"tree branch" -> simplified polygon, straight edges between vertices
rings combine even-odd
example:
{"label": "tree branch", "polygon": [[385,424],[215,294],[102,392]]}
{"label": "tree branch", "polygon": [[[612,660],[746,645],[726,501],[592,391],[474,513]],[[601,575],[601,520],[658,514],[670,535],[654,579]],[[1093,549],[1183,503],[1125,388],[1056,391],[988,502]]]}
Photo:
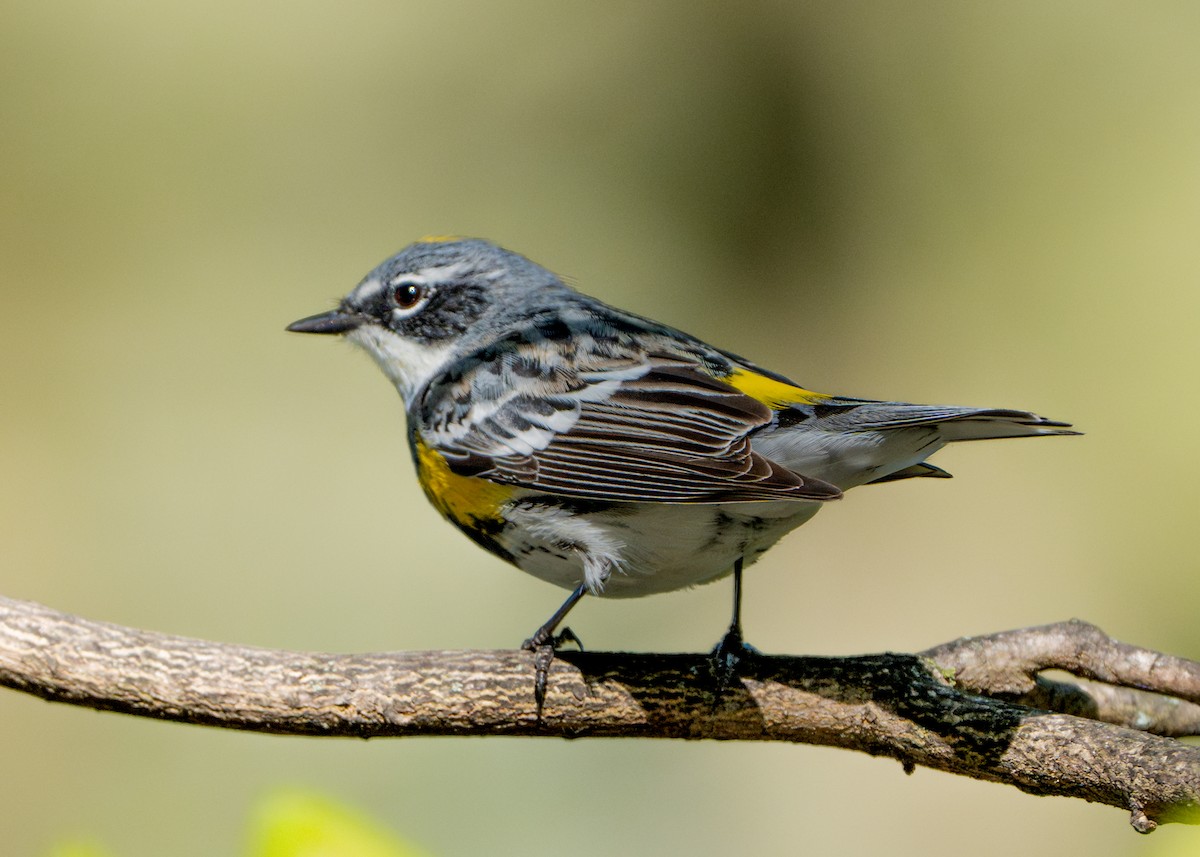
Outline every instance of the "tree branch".
{"label": "tree branch", "polygon": [[[277,651],[183,638],[85,620],[38,605],[0,597],[0,684],[54,701],[168,720],[270,733],[367,737],[421,735],[605,736],[788,741],[834,746],[897,758],[909,772],[918,765],[1015,786],[1032,794],[1073,796],[1128,809],[1134,828],[1146,833],[1162,821],[1200,822],[1200,750],[1167,737],[1200,733],[1200,664],[1118,643],[1089,624],[1076,621],[955,641],[917,654],[886,654],[836,658],[763,656],[744,661],[732,686],[721,689],[704,655],[560,652],[551,665],[547,698],[541,713],[534,704],[534,653],[518,651],[441,651],[346,655]],[[1054,667],[1103,684],[1054,682],[1038,674]]]}

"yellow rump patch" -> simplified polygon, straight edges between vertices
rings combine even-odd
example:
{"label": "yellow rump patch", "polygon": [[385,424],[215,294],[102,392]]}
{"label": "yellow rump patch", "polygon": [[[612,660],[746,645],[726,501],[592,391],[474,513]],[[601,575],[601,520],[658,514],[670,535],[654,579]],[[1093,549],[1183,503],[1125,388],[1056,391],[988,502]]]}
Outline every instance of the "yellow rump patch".
{"label": "yellow rump patch", "polygon": [[807,390],[763,375],[743,367],[736,367],[730,375],[723,380],[746,395],[759,401],[774,410],[782,410],[797,404],[815,404],[829,400],[831,396]]}
{"label": "yellow rump patch", "polygon": [[480,521],[500,521],[499,509],[513,494],[515,489],[481,478],[457,475],[451,470],[444,457],[418,439],[416,446],[419,481],[432,505],[447,518],[460,525],[467,526]]}
{"label": "yellow rump patch", "polygon": [[428,235],[420,238],[417,243],[446,243],[461,240],[462,236],[454,235]]}

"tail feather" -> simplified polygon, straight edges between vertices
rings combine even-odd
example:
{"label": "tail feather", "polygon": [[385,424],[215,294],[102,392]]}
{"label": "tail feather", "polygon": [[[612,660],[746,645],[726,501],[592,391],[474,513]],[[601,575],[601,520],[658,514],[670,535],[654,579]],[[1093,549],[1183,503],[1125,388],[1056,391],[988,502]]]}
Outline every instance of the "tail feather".
{"label": "tail feather", "polygon": [[1078,435],[1082,433],[1072,429],[1070,423],[1053,420],[1028,412],[1003,409],[992,409],[973,412],[939,423],[939,429],[942,436],[947,442],[1018,437],[1066,435]]}
{"label": "tail feather", "polygon": [[921,462],[872,480],[865,484],[878,484],[912,478],[952,478],[952,474],[943,469],[925,462]]}
{"label": "tail feather", "polygon": [[1077,435],[1081,433],[1072,429],[1070,423],[1049,419],[1030,412],[1011,409],[984,409],[952,406],[920,405],[897,402],[875,402],[848,399],[839,401],[851,406],[832,419],[845,423],[843,429],[853,431],[878,431],[937,424],[942,440],[947,442],[1017,437],[1052,435]]}
{"label": "tail feather", "polygon": [[910,404],[838,397],[809,406],[794,405],[780,416],[778,426],[754,436],[755,450],[797,472],[829,482],[845,490],[858,485],[925,477],[946,478],[950,475],[925,461],[948,442],[996,438],[1078,434],[1068,423],[1047,419],[1027,411]]}

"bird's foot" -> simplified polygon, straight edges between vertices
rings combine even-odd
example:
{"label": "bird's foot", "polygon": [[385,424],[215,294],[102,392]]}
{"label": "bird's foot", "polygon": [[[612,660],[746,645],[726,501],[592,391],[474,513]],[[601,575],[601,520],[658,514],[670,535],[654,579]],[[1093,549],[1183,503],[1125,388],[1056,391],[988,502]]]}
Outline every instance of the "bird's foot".
{"label": "bird's foot", "polygon": [[583,643],[570,627],[566,627],[557,635],[553,633],[553,629],[543,626],[531,637],[525,640],[521,646],[521,650],[534,651],[547,647],[556,651],[568,642],[576,645],[580,651],[584,650]]}
{"label": "bird's foot", "polygon": [[740,627],[736,624],[731,626],[709,655],[710,670],[717,684],[718,694],[723,694],[731,685],[741,665],[761,655],[759,650],[745,641]]}
{"label": "bird's foot", "polygon": [[531,637],[523,642],[521,648],[535,653],[535,678],[534,695],[538,717],[540,718],[546,693],[549,670],[558,649],[568,643],[573,643],[581,652],[585,648],[579,637],[568,627],[555,635],[552,626],[544,625]]}

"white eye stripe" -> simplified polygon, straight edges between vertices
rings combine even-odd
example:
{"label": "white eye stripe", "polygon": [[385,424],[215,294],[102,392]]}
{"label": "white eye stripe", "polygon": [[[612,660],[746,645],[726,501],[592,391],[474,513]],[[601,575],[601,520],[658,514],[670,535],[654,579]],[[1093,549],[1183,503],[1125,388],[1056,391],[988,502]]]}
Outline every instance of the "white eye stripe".
{"label": "white eye stripe", "polygon": [[448,265],[427,267],[414,271],[408,271],[399,273],[389,281],[389,286],[394,286],[403,283],[409,283],[424,286],[453,282],[460,275],[471,267],[464,263],[454,263]]}

